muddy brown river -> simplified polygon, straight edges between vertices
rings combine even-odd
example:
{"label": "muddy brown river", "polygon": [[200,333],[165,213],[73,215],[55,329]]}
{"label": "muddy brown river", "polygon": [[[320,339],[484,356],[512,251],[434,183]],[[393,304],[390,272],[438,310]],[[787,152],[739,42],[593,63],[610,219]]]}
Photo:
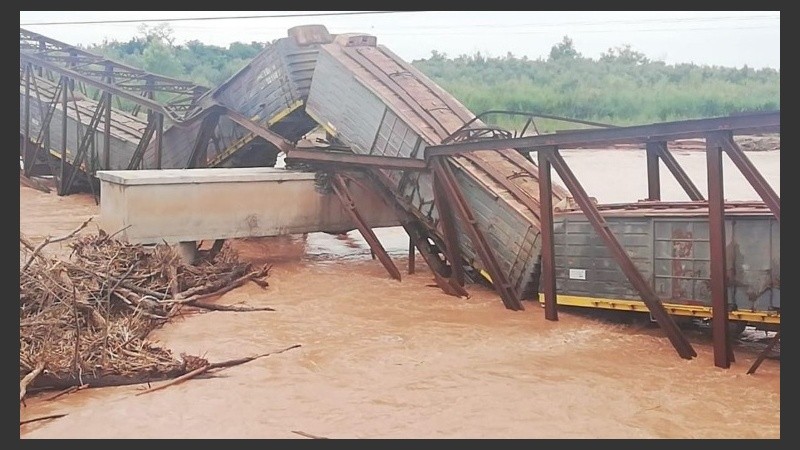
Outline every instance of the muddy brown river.
{"label": "muddy brown river", "polygon": [[[746,375],[760,348],[740,341],[734,345],[736,361],[729,370],[714,367],[710,336],[699,331],[686,332],[699,357],[682,360],[658,328],[605,321],[579,310],[560,308],[558,322],[545,321],[542,307],[525,302],[526,311],[508,311],[494,292],[478,285],[468,285],[470,299],[456,299],[437,289],[421,256],[416,259],[417,273],[392,281],[356,231],[342,236],[319,234],[235,240],[241,259],[273,265],[266,291],[251,283],[219,297],[218,303],[275,307],[275,312],[209,312],[187,316],[164,326],[149,336],[178,355],[182,352],[218,361],[253,355],[301,343],[302,347],[225,370],[211,378],[195,379],[138,397],[142,385],[87,389],[47,402],[42,394],[32,394],[20,408],[21,419],[66,412],[68,416],[21,426],[21,438],[308,438],[301,433],[331,438],[780,438],[780,360],[768,357],[754,375]],[[646,196],[644,152],[619,150],[562,152],[589,194],[606,203],[638,200]],[[100,210],[86,194],[61,197],[20,186],[20,227],[33,240],[66,233]],[[407,264],[407,237],[400,227],[375,231],[400,268]],[[780,184],[780,151],[747,153],[778,193]],[[730,200],[757,200],[756,195],[726,158],[725,197]],[[705,193],[705,161],[703,152],[675,151],[675,155],[701,190]],[[663,199],[687,200],[662,165]]]}

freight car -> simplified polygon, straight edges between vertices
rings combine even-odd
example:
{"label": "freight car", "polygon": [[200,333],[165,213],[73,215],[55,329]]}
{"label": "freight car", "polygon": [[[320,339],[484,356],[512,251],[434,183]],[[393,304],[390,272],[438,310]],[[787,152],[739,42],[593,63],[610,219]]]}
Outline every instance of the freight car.
{"label": "freight car", "polygon": [[[636,203],[598,205],[603,217],[638,269],[650,283],[670,314],[678,321],[708,321],[711,317],[710,259],[708,209],[705,202],[668,203],[664,202],[640,202]],[[728,317],[741,331],[747,325],[766,330],[776,330],[780,324],[780,225],[764,203],[730,202],[725,205],[725,228]],[[554,236],[557,303],[563,305],[643,313],[649,311],[583,213],[573,210],[556,212],[554,216]],[[540,303],[544,301],[543,295],[539,294]]]}

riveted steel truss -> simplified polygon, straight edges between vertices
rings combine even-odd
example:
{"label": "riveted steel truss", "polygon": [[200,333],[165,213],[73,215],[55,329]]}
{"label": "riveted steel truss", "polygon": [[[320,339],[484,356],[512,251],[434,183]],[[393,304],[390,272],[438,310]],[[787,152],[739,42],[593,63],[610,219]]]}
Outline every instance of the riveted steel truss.
{"label": "riveted steel truss", "polygon": [[[543,238],[541,289],[544,295],[545,313],[548,319],[557,320],[553,241],[552,190],[550,175],[551,167],[556,171],[597,233],[603,240],[630,282],[637,290],[653,316],[681,357],[688,359],[696,356],[696,352],[669,315],[648,281],[643,277],[610,229],[596,206],[559,152],[559,148],[601,148],[608,145],[633,143],[643,145],[647,152],[648,200],[660,200],[659,160],[663,161],[692,201],[704,201],[703,196],[668,150],[667,141],[689,138],[705,138],[706,144],[708,187],[708,205],[711,261],[712,320],[714,362],[717,367],[728,368],[734,357],[728,333],[728,303],[726,286],[725,217],[722,160],[723,152],[728,155],[776,218],[780,221],[780,199],[732,138],[734,134],[749,134],[780,131],[780,111],[764,113],[661,123],[648,125],[580,130],[533,136],[499,139],[488,139],[431,146],[425,149],[425,158],[434,168],[440,167],[444,156],[467,154],[482,150],[500,150],[512,148],[528,158],[533,152],[538,154],[539,172],[540,219]],[[496,287],[504,301],[514,294],[501,285]],[[471,239],[481,241],[481,230],[471,225]],[[456,183],[450,183],[450,199],[458,196]],[[491,253],[481,254],[481,259],[491,268]],[[470,216],[462,214],[462,219],[470,226]]]}

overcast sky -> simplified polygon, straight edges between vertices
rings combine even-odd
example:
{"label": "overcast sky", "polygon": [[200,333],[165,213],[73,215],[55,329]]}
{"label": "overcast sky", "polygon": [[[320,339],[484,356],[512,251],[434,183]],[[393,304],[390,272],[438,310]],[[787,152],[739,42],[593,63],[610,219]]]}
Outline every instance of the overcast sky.
{"label": "overcast sky", "polygon": [[[575,48],[585,56],[595,58],[610,48],[628,44],[648,57],[670,63],[690,63],[733,67],[780,68],[780,11],[588,11],[428,11],[334,16],[230,19],[193,21],[169,21],[177,44],[196,39],[207,44],[226,46],[232,42],[266,42],[285,36],[289,27],[306,24],[324,24],[331,33],[362,32],[377,35],[378,41],[408,61],[430,56],[431,49],[454,56],[479,52],[491,56],[501,56],[508,53],[531,58],[547,57],[551,47],[566,35],[573,40]],[[331,13],[335,11],[20,11],[21,27],[73,45],[99,43],[104,39],[126,41],[138,34],[139,23],[36,25],[31,23],[186,18]],[[144,22],[152,27],[161,22]]]}

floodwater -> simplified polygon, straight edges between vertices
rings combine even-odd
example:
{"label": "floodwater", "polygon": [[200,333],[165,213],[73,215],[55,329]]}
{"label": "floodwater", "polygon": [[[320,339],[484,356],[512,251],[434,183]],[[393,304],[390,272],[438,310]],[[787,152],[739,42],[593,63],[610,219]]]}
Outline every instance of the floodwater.
{"label": "floodwater", "polygon": [[[219,303],[275,307],[275,312],[209,312],[180,319],[154,332],[150,337],[175,352],[204,356],[211,362],[253,355],[301,343],[300,348],[221,371],[214,378],[194,379],[147,395],[135,396],[143,386],[91,388],[47,402],[34,393],[20,409],[21,419],[66,412],[66,417],[21,426],[21,438],[307,438],[293,431],[331,438],[780,438],[780,361],[768,358],[753,376],[745,374],[758,352],[742,343],[735,346],[736,361],[729,370],[714,367],[710,337],[699,332],[686,333],[699,356],[691,360],[681,359],[658,328],[602,321],[579,311],[560,309],[558,322],[546,321],[538,304],[526,303],[526,311],[508,311],[494,292],[480,286],[469,286],[470,299],[446,296],[436,287],[422,257],[416,257],[417,273],[392,281],[356,231],[344,236],[317,234],[233,241],[243,259],[273,265],[266,291],[251,283],[219,297]],[[602,202],[636,201],[646,196],[644,152],[617,150],[562,152],[588,192]],[[99,210],[89,196],[59,197],[20,187],[20,229],[34,239],[66,233]],[[399,227],[375,231],[400,268],[407,263],[407,238]],[[779,193],[780,151],[747,154]],[[703,152],[673,152],[700,189],[705,192],[705,162]],[[736,179],[736,167],[725,164],[725,197],[730,200],[757,200],[756,193]],[[663,199],[685,200],[666,169],[662,169]]]}

